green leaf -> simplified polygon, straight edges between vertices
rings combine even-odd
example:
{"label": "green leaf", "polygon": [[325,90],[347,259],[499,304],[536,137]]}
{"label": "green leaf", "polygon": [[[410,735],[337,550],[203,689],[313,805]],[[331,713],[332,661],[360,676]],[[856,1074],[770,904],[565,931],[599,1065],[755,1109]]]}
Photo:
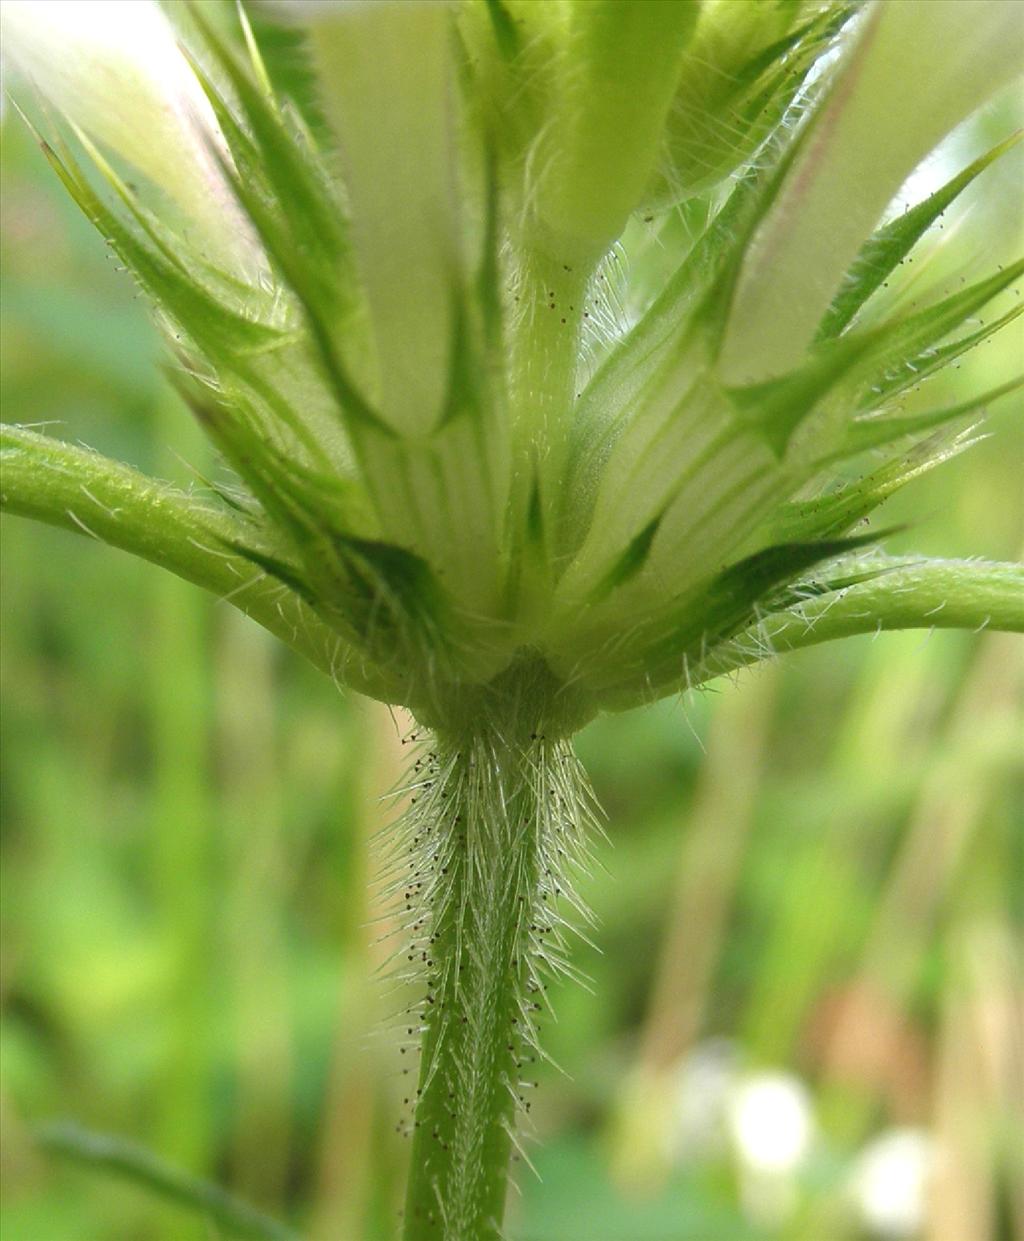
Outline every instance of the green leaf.
{"label": "green leaf", "polygon": [[[343,359],[340,313],[323,290],[323,257],[313,269],[291,230],[286,207],[276,203],[287,188],[269,183],[267,193],[258,192],[239,172],[224,169],[274,261],[300,301],[328,383],[376,513],[375,523],[386,540],[424,557],[443,575],[448,590],[473,612],[492,612],[497,604],[499,558],[496,537],[507,488],[502,461],[501,397],[481,388],[497,365],[488,366],[479,354],[500,349],[500,306],[496,188],[488,182],[484,221],[484,243],[477,283],[481,299],[479,316],[456,287],[449,285],[451,332],[443,342],[450,352],[442,374],[445,384],[439,422],[429,435],[405,439],[360,392]],[[334,566],[340,580],[351,577],[337,563],[336,547],[320,545],[325,532],[310,530],[311,507],[300,499],[301,482],[281,484],[282,465],[270,440],[257,454],[248,429],[232,446],[224,443],[231,410],[220,410],[221,442],[244,477],[257,468],[266,476],[250,480],[271,512],[289,528],[306,563],[313,558]],[[281,125],[272,108],[247,94],[248,122],[254,133],[275,132]],[[275,401],[263,384],[259,394],[282,418],[289,415],[288,401]],[[201,72],[197,70],[221,116],[227,106]],[[245,385],[255,387],[257,377],[248,371],[241,375]],[[235,139],[229,118],[222,123],[230,142]],[[403,306],[412,306],[409,288],[402,288]],[[290,497],[284,512],[275,488]],[[329,582],[320,583],[327,598],[336,592]],[[245,404],[245,393],[231,393],[236,404]],[[291,137],[279,134],[277,139],[286,146]],[[262,147],[255,156],[262,163]]]}
{"label": "green leaf", "polygon": [[[778,150],[775,164],[770,160],[744,175],[648,310],[610,354],[576,403],[570,435],[566,485],[562,489],[558,546],[563,558],[579,548],[589,527],[605,473],[618,442],[654,401],[671,406],[673,386],[681,399],[692,368],[672,366],[673,361],[688,355],[698,317],[706,328],[716,316],[714,306],[738,265],[737,253],[770,198],[772,184],[778,180]],[[722,300],[717,319],[723,320],[728,298]],[[696,365],[707,365],[703,357]]]}
{"label": "green leaf", "polygon": [[861,561],[855,557],[850,561],[840,559],[831,570],[793,583],[777,592],[772,601],[772,615],[789,608],[796,609],[811,600],[835,594],[861,584],[872,581],[890,571],[885,557],[875,557]]}
{"label": "green leaf", "polygon": [[636,623],[624,637],[621,633],[606,646],[599,646],[594,655],[582,660],[577,648],[566,655],[581,686],[599,697],[618,695],[625,684],[644,685],[655,698],[661,685],[678,683],[681,669],[698,667],[713,649],[753,623],[760,611],[771,611],[778,592],[815,566],[845,556],[884,537],[885,531],[852,537],[786,543],[764,548],[667,601],[652,618]]}
{"label": "green leaf", "polygon": [[40,140],[43,152],[74,201],[135,275],[146,292],[181,327],[203,352],[217,360],[226,361],[272,347],[284,338],[280,331],[247,317],[222,302],[162,249],[138,236],[111,211],[95,192],[68,150],[61,144],[60,154],[47,142]]}
{"label": "green leaf", "polygon": [[484,4],[499,51],[506,61],[513,61],[520,50],[521,42],[515,22],[501,0],[484,0]]}
{"label": "green leaf", "polygon": [[[258,163],[262,177],[274,196],[274,205],[287,234],[296,263],[301,263],[307,287],[316,288],[317,304],[343,314],[352,304],[351,272],[346,270],[350,252],[345,214],[323,172],[308,135],[303,139],[288,130],[281,112],[254,81],[194,4],[191,13],[214,59],[233,90],[258,153]],[[229,111],[210,80],[194,59],[192,65],[219,118]]]}
{"label": "green leaf", "polygon": [[[431,565],[418,553],[385,539],[368,539],[347,528],[349,501],[345,481],[304,469],[239,419],[237,407],[218,398],[217,394],[177,375],[176,385],[208,433],[243,477],[287,541],[288,555],[269,554],[238,539],[229,545],[301,596],[328,624],[373,660],[390,666],[404,678],[416,677],[422,668],[451,676],[465,628],[451,614],[448,591],[443,590]],[[393,448],[396,442],[388,436],[382,447]],[[459,546],[476,533],[469,527]]]}
{"label": "green leaf", "polygon": [[824,341],[837,336],[849,323],[864,304],[903,260],[928,229],[979,175],[1020,140],[1024,131],[1018,131],[983,155],[927,198],[876,232],[861,250],[844,279],[836,296],[818,329],[817,340]]}
{"label": "green leaf", "polygon": [[724,247],[725,258],[715,281],[711,284],[694,316],[711,342],[718,359],[727,346],[733,308],[755,237],[759,229],[769,216],[786,183],[789,173],[807,142],[810,126],[798,131],[794,139],[783,127],[777,128],[759,156],[762,168],[748,175],[751,191],[737,220],[734,232]]}
{"label": "green leaf", "polygon": [[[866,392],[864,404],[872,408],[907,385],[900,380],[908,378],[914,384],[937,368],[935,358],[927,351],[1024,271],[1024,263],[964,291],[915,317],[858,333],[850,333],[819,346],[808,362],[792,374],[747,387],[725,389],[741,420],[763,435],[777,457],[781,459],[795,430],[851,370],[856,374],[858,383]],[[930,430],[961,417],[1020,386],[1018,379],[956,406],[901,418],[889,416],[852,421],[839,447],[825,456],[822,463],[845,457],[905,436]],[[880,361],[887,366],[880,380],[877,373]],[[917,356],[909,359],[904,351],[915,350]]]}
{"label": "green leaf", "polygon": [[275,12],[261,5],[251,5],[247,10],[241,9],[239,15],[251,31],[252,41],[264,66],[274,96],[286,100],[296,108],[305,126],[313,136],[318,146],[327,147],[333,138],[323,112],[319,83],[314,69],[307,31],[302,27],[279,21]]}
{"label": "green leaf", "polygon": [[228,545],[232,551],[245,558],[265,572],[279,581],[315,610],[320,602],[310,588],[301,571],[277,556],[271,555],[259,549],[240,542],[235,542]]}
{"label": "green leaf", "polygon": [[597,602],[617,587],[624,585],[631,580],[642,570],[648,559],[652,544],[659,527],[661,520],[660,516],[652,520],[630,543],[620,558],[611,568],[593,592],[592,601]]}
{"label": "green leaf", "polygon": [[750,386],[725,389],[742,423],[757,431],[767,442],[778,459],[783,457],[790,440],[796,429],[853,366],[877,344],[877,338],[865,333],[846,337],[818,350],[807,363],[791,374]]}
{"label": "green leaf", "polygon": [[287,1226],[269,1217],[217,1185],[192,1176],[166,1163],[141,1146],[118,1137],[86,1130],[74,1123],[58,1122],[40,1128],[37,1135],[40,1145],[49,1152],[93,1170],[126,1180],[166,1200],[199,1213],[214,1227],[232,1236],[260,1241],[299,1241],[299,1235]]}
{"label": "green leaf", "polygon": [[351,377],[343,353],[362,305],[355,283],[345,214],[309,136],[291,132],[277,104],[255,83],[193,5],[192,14],[214,58],[233,89],[249,131],[246,135],[233,117],[229,105],[197,62],[192,67],[213,107],[232,150],[236,167],[221,159],[222,170],[235,195],[253,223],[271,259],[298,300],[306,318],[325,375],[347,420],[379,421]]}
{"label": "green leaf", "polygon": [[462,408],[427,438],[413,441],[378,434],[371,429],[358,431],[357,444],[362,473],[379,517],[383,537],[416,553],[432,565],[454,604],[468,619],[476,617],[482,627],[502,608],[506,559],[500,543],[508,496],[508,446],[491,409]]}
{"label": "green leaf", "polygon": [[193,66],[231,145],[242,161],[237,169],[224,165],[223,171],[282,276],[300,302],[321,366],[351,440],[357,444],[359,428],[374,430],[384,435],[394,434],[352,378],[344,354],[348,328],[357,312],[357,297],[345,215],[312,150],[286,129],[279,111],[251,81],[234,56],[201,19],[199,23],[215,57],[235,89],[253,140],[249,140],[232,118],[229,106],[199,65]]}
{"label": "green leaf", "polygon": [[[588,385],[574,417],[581,435],[603,407],[629,407],[642,385],[691,329],[693,313],[701,301],[728,279],[728,271],[738,263],[736,255],[768,203],[781,152],[776,149],[774,162],[769,158],[743,176],[636,325],[619,342]],[[703,309],[705,320],[709,315],[707,303]]]}
{"label": "green leaf", "polygon": [[944,369],[971,350],[994,336],[1024,314],[1024,300],[1007,312],[970,333],[960,337],[945,345],[927,347],[917,354],[888,369],[873,387],[868,387],[859,400],[857,412],[861,413],[877,409],[881,403],[919,385],[930,376]]}
{"label": "green leaf", "polygon": [[433,572],[422,558],[396,545],[337,534],[334,541],[341,558],[348,568],[356,596],[351,605],[369,645],[385,654],[398,637],[407,643],[412,640],[407,631],[417,633],[423,641],[424,648],[432,648],[435,657],[442,652],[446,642],[444,632],[446,627],[441,619],[446,607]]}
{"label": "green leaf", "polygon": [[[172,383],[210,437],[248,485],[305,567],[303,597],[314,598],[321,609],[327,608],[336,622],[348,618],[349,586],[344,568],[333,548],[333,542],[346,528],[346,487],[344,481],[327,475],[318,477],[279,451],[278,446],[264,437],[260,430],[245,418],[237,402],[225,400],[221,395],[184,375],[171,374]],[[361,637],[357,623],[353,630],[356,641]]]}
{"label": "green leaf", "polygon": [[[816,61],[829,49],[838,30],[848,21],[857,4],[837,3],[814,15],[814,6],[798,2],[783,5],[711,3],[704,7],[694,36],[683,55],[679,85],[666,121],[661,165],[646,198],[650,209],[659,210],[709,190],[754,156],[774,127],[781,123]],[[809,21],[800,20],[810,11],[813,15]]]}
{"label": "green leaf", "polygon": [[840,558],[883,539],[891,531],[878,531],[857,536],[786,543],[762,549],[723,571],[709,586],[706,597],[695,610],[695,619],[684,623],[682,630],[652,650],[646,661],[656,681],[659,675],[655,670],[659,653],[677,665],[678,651],[689,649],[696,655],[695,642],[699,637],[699,651],[706,651],[731,637],[739,630],[749,624],[760,610],[772,610],[776,592],[783,587],[789,588],[795,580],[814,567]]}

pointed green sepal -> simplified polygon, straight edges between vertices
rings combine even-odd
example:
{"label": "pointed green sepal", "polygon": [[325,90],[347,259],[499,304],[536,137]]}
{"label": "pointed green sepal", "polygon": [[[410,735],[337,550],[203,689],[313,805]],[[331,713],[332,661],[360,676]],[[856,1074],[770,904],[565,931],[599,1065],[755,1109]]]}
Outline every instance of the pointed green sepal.
{"label": "pointed green sepal", "polygon": [[766,538],[786,540],[830,539],[843,535],[867,517],[884,502],[910,482],[965,451],[977,441],[968,434],[956,437],[932,436],[910,452],[884,464],[856,481],[812,499],[793,502],[782,507],[769,522]]}
{"label": "pointed green sepal", "polygon": [[590,602],[598,602],[616,588],[626,584],[640,573],[647,562],[654,539],[662,520],[660,514],[634,537],[620,557],[593,591]]}
{"label": "pointed green sepal", "polygon": [[663,209],[711,189],[754,156],[771,131],[782,122],[815,63],[829,49],[837,33],[856,9],[856,4],[837,3],[816,14],[813,3],[797,0],[785,4],[737,3],[733,0],[712,0],[703,7],[694,36],[683,54],[679,82],[666,122],[658,170],[645,200],[650,210]]}
{"label": "pointed green sepal", "polygon": [[40,140],[43,152],[74,201],[133,273],[147,294],[181,327],[203,352],[219,360],[233,359],[273,347],[282,341],[284,335],[277,329],[248,317],[224,303],[213,293],[204,288],[176,259],[159,246],[132,231],[102,200],[94,190],[66,147],[61,144],[59,152],[48,141]]}
{"label": "pointed green sepal", "polygon": [[[235,180],[257,174],[256,189],[263,185],[272,195],[274,208],[281,226],[287,231],[289,250],[296,265],[301,265],[306,295],[314,298],[321,313],[347,314],[354,302],[346,216],[312,144],[312,136],[289,129],[281,109],[237,59],[194,3],[189,9],[216,64],[229,84],[248,126],[248,141],[241,142],[246,161],[244,167],[230,170]],[[220,122],[229,126],[230,141],[240,144],[240,131],[210,78],[193,57],[192,66]]]}
{"label": "pointed green sepal", "polygon": [[780,592],[816,566],[831,562],[878,541],[886,531],[853,537],[786,543],[764,548],[723,570],[710,580],[665,605],[656,618],[637,626],[627,639],[617,642],[607,659],[598,659],[574,670],[582,685],[598,697],[619,695],[626,683],[646,685],[650,697],[659,697],[659,686],[679,683],[681,670],[699,667],[711,651],[753,623],[761,612],[769,612],[779,604]]}
{"label": "pointed green sepal", "polygon": [[855,419],[848,429],[842,448],[830,456],[831,460],[885,446],[899,440],[932,432],[948,425],[982,413],[992,403],[1024,387],[1024,375],[969,399],[951,406],[905,415],[885,415]]}
{"label": "pointed green sepal", "polygon": [[869,6],[834,73],[828,96],[812,116],[800,142],[800,152],[770,212],[752,240],[733,301],[721,361],[722,374],[728,382],[757,382],[791,370],[806,352],[847,271],[906,178],[940,140],[1021,70],[1020,7],[1006,0],[897,0]]}
{"label": "pointed green sepal", "polygon": [[906,257],[920,239],[969,185],[985,170],[1020,141],[1024,131],[1018,131],[981,156],[930,196],[883,227],[865,244],[851,267],[818,330],[817,341],[822,342],[840,334],[864,304]]}
{"label": "pointed green sepal", "polygon": [[790,375],[753,385],[724,389],[736,410],[740,422],[754,430],[764,438],[777,458],[781,460],[796,430],[851,368],[877,343],[877,338],[867,333],[837,341],[816,353],[808,362]]}
{"label": "pointed green sepal", "polygon": [[[921,311],[883,324],[867,333],[873,345],[861,358],[850,379],[851,396],[858,411],[880,408],[897,395],[915,386],[959,356],[1011,322],[1024,311],[1024,305],[1016,305],[992,322],[946,345],[941,343],[979,311],[1024,275],[1024,260],[1020,260],[988,277],[964,288]],[[853,339],[849,334],[840,340]]]}

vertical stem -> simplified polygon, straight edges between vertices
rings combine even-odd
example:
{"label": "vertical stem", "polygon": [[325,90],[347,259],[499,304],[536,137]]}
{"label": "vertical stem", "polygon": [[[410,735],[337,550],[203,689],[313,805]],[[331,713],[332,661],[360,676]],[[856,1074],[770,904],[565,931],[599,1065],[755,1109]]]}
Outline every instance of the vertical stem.
{"label": "vertical stem", "polygon": [[401,830],[409,849],[400,862],[407,870],[400,886],[410,939],[402,964],[426,969],[425,994],[411,1009],[407,1034],[421,1036],[421,1057],[412,1124],[412,1162],[405,1212],[405,1241],[497,1241],[500,1235],[518,1110],[530,1110],[523,1093],[534,1083],[521,1080],[537,1059],[536,1026],[547,971],[567,971],[557,896],[570,894],[561,873],[581,847],[580,827],[587,814],[586,792],[568,742],[551,742],[538,735],[487,727],[486,722],[470,738],[441,735],[416,764],[417,801]]}
{"label": "vertical stem", "polygon": [[428,979],[422,1021],[422,1049],[406,1219],[407,1241],[481,1241],[498,1237],[503,1214],[523,1033],[518,1029],[525,990],[526,917],[533,908],[537,874],[537,814],[521,759],[510,751],[473,745],[467,750],[439,747],[437,759],[451,770],[456,812],[439,831],[446,831],[431,880],[451,880],[426,941]]}

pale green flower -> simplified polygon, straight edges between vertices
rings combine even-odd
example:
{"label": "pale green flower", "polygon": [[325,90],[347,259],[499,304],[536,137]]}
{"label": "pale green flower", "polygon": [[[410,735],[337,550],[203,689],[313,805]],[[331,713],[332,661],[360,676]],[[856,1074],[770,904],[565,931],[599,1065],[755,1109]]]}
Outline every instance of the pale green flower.
{"label": "pale green flower", "polygon": [[[187,222],[173,234],[101,163],[135,219],[114,216],[65,148],[53,157],[70,188],[158,303],[190,376],[178,380],[252,497],[218,512],[193,501],[192,518],[279,583],[278,613],[295,614],[338,678],[436,719],[524,658],[548,668],[567,722],[678,690],[755,653],[766,614],[778,625],[803,594],[838,590],[886,566],[835,563],[865,540],[848,533],[922,456],[905,451],[911,433],[964,425],[963,411],[937,411],[912,425],[888,415],[914,375],[897,366],[928,352],[1017,277],[1001,272],[897,324],[846,328],[859,306],[945,203],[942,197],[873,242],[877,269],[857,275],[857,252],[915,163],[1016,68],[1018,3],[785,4],[651,3],[526,4],[372,3],[305,6],[338,152],[321,152],[301,116],[270,96],[261,61],[249,66],[206,30],[201,69],[188,63],[156,5],[73,2],[5,5],[9,54],[84,132],[137,167],[182,205]],[[757,153],[755,164],[664,285],[628,289],[639,319],[626,331],[604,290],[621,282],[610,247],[659,179],[683,199]],[[852,493],[831,493],[827,473],[843,458],[888,445],[892,462]],[[837,65],[808,86],[808,72],[844,36],[849,46]],[[698,176],[685,134],[697,134],[709,160]],[[736,82],[757,91],[756,117],[739,107]],[[685,119],[704,101],[714,140]],[[841,321],[826,316],[848,270]],[[271,258],[268,277],[253,233]],[[904,73],[908,47],[919,69]]]}

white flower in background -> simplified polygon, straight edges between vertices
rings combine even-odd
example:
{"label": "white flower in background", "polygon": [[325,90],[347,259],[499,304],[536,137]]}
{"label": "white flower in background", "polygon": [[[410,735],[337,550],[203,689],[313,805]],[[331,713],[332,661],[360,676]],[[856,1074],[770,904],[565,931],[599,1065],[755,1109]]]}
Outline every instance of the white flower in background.
{"label": "white flower in background", "polygon": [[781,1224],[790,1216],[796,1204],[796,1177],[810,1150],[815,1129],[810,1092],[798,1076],[780,1071],[765,1071],[748,1075],[738,1082],[728,1102],[727,1118],[730,1135],[739,1167],[743,1205],[748,1215],[757,1222],[769,1227]]}
{"label": "white flower in background", "polygon": [[678,1159],[685,1160],[719,1151],[725,1141],[727,1104],[738,1073],[738,1049],[732,1041],[722,1038],[704,1040],[679,1066],[677,1072],[674,1149]]}
{"label": "white flower in background", "polygon": [[253,269],[260,250],[217,161],[231,157],[210,103],[178,45],[176,33],[156,2],[139,0],[4,0],[0,10],[4,57],[52,104],[93,140],[129,163],[175,201],[199,235],[194,239],[212,261],[244,271]]}
{"label": "white flower in background", "polygon": [[852,1179],[852,1192],[862,1223],[875,1235],[887,1238],[909,1238],[917,1235],[925,1223],[928,1186],[934,1164],[934,1145],[929,1135],[923,1130],[902,1127],[885,1132],[867,1145],[857,1159]]}
{"label": "white flower in background", "polygon": [[787,1173],[795,1171],[803,1162],[809,1150],[814,1130],[810,1094],[804,1083],[794,1075],[776,1071],[751,1074],[740,1081],[729,1100],[728,1111],[729,1128],[739,1160],[751,1169],[769,1173]]}

